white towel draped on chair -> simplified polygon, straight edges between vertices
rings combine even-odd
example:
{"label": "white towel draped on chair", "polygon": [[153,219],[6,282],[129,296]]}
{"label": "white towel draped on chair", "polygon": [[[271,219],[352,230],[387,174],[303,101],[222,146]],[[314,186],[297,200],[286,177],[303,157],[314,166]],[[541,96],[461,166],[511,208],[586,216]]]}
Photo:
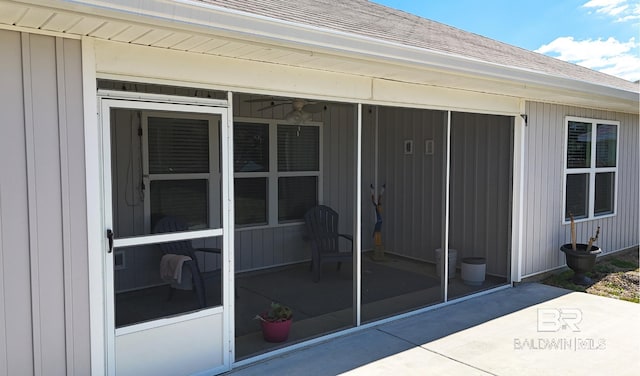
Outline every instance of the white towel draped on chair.
{"label": "white towel draped on chair", "polygon": [[160,264],[160,274],[163,281],[171,283],[172,287],[181,289],[190,290],[192,287],[191,279],[192,275],[188,267],[184,268],[186,262],[193,260],[188,256],[172,254],[167,254],[162,257]]}

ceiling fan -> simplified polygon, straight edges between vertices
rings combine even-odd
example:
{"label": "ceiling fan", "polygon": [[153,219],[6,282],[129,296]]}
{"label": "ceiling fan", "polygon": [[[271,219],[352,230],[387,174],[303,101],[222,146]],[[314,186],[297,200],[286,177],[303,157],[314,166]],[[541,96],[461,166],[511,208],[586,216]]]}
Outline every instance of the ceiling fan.
{"label": "ceiling fan", "polygon": [[287,99],[281,98],[266,98],[264,99],[255,99],[245,101],[247,102],[270,102],[270,104],[264,107],[257,109],[257,111],[262,111],[285,105],[292,105],[292,110],[284,116],[284,119],[291,122],[298,123],[312,120],[312,114],[317,113],[327,108],[326,107],[325,103],[298,98]]}

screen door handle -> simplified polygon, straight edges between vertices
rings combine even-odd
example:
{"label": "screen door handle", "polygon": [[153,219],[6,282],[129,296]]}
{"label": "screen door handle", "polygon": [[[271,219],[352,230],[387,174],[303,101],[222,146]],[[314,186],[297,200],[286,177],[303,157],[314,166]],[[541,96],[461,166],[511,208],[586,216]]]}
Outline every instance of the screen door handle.
{"label": "screen door handle", "polygon": [[113,249],[113,240],[114,234],[112,230],[111,229],[107,229],[106,232],[108,243],[109,248],[108,249],[108,253],[111,253]]}

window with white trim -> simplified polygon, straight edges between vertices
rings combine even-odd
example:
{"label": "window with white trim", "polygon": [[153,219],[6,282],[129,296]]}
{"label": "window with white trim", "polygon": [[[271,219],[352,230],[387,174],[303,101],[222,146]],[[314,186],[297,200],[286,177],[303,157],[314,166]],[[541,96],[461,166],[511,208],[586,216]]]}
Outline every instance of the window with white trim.
{"label": "window with white trim", "polygon": [[245,119],[234,122],[234,172],[235,222],[237,226],[249,226],[272,225],[301,221],[305,212],[318,203],[320,198],[321,162],[321,123],[306,123],[302,125],[281,123],[283,121],[256,119]]}
{"label": "window with white trim", "polygon": [[602,120],[571,117],[567,117],[565,121],[566,137],[565,171],[564,178],[564,220],[568,223],[571,213],[577,219],[590,219],[605,216],[615,215],[616,207],[616,197],[618,137],[619,122]]}
{"label": "window with white trim", "polygon": [[144,154],[143,173],[147,196],[145,200],[145,218],[147,231],[153,230],[157,221],[163,217],[168,215],[177,217],[192,229],[201,229],[220,225],[219,204],[220,189],[218,124],[212,115],[158,112],[144,111],[142,115],[142,131],[144,135],[143,148]]}

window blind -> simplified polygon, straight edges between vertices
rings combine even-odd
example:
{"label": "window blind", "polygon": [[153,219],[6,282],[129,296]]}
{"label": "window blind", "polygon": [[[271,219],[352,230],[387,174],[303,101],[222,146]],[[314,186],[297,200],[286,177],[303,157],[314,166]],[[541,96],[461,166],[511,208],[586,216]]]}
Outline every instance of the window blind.
{"label": "window blind", "polygon": [[570,121],[568,125],[567,162],[567,168],[586,168],[590,167],[591,161],[591,124],[587,123]]}
{"label": "window blind", "polygon": [[148,150],[149,174],[196,173],[209,173],[209,133],[208,120],[156,117],[148,117]]}
{"label": "window blind", "polygon": [[319,127],[315,126],[283,125],[278,125],[278,138],[277,142],[278,160],[278,171],[284,172],[299,171],[319,171]]}

